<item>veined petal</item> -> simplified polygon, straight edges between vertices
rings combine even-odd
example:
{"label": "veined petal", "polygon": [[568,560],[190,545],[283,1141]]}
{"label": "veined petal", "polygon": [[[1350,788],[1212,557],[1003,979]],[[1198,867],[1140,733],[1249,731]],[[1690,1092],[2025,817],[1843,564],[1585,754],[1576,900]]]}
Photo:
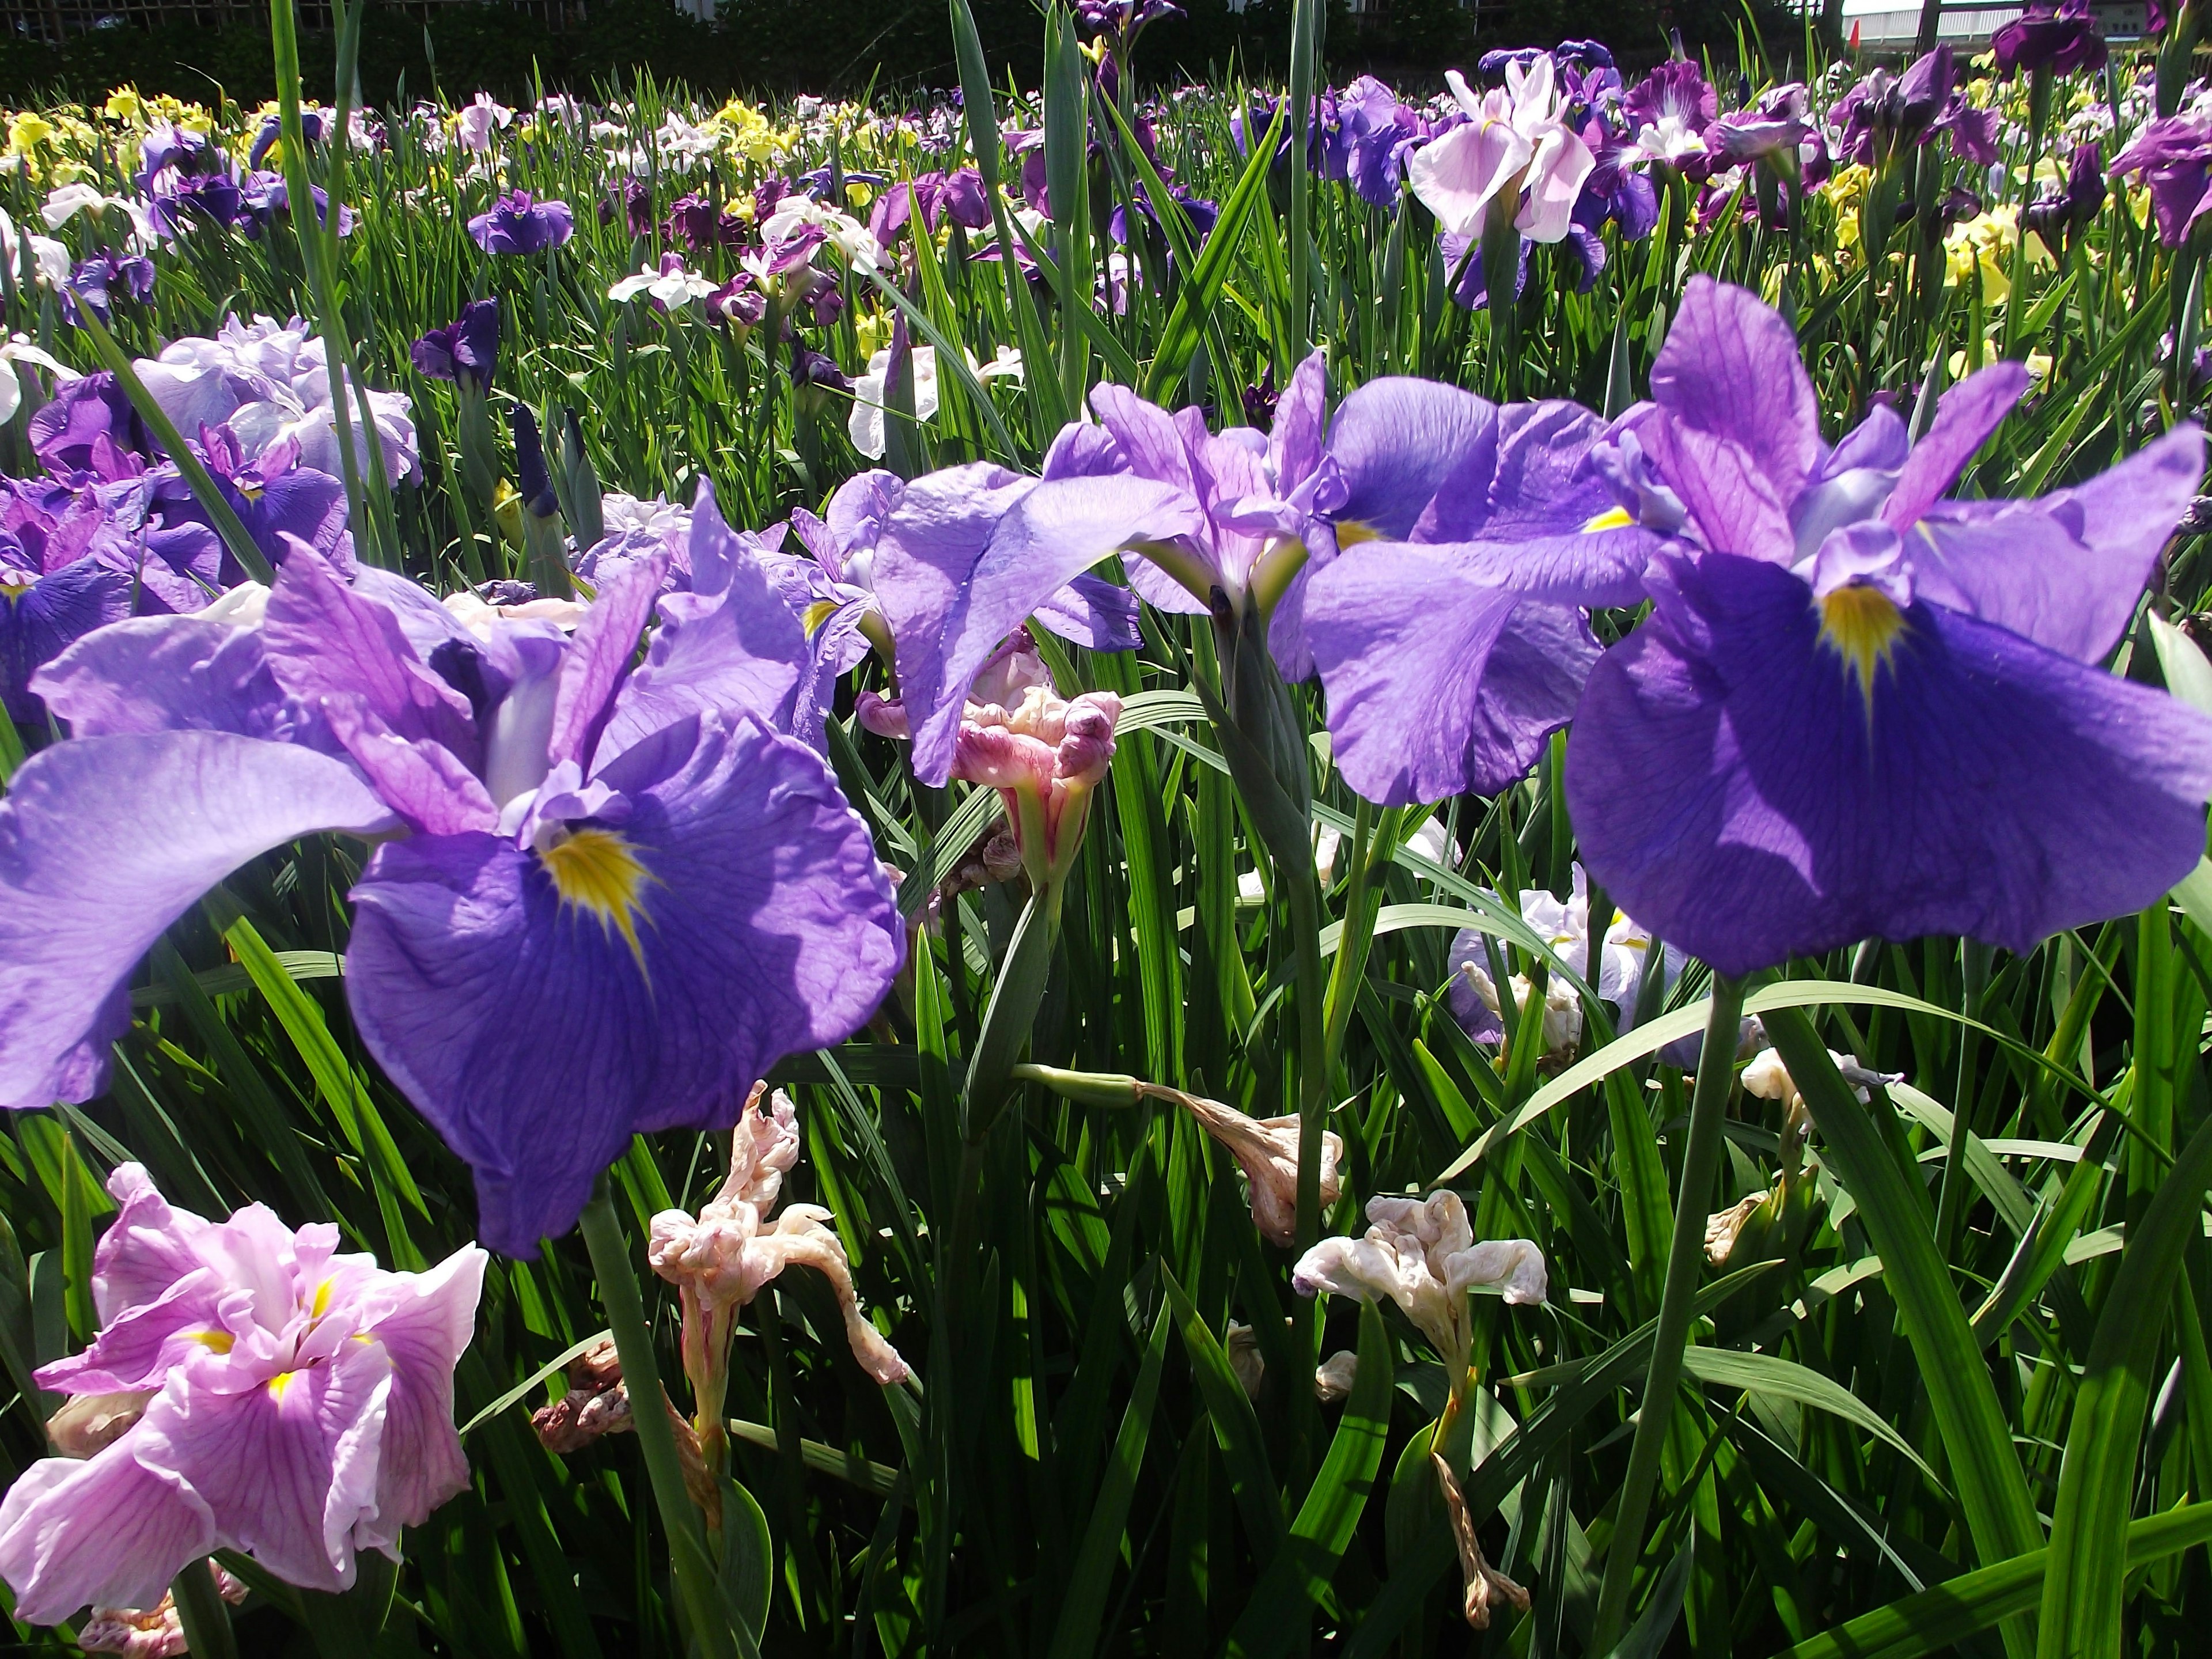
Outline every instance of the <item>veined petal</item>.
{"label": "veined petal", "polygon": [[95,1309],[103,1324],[116,1318],[125,1309],[153,1300],[204,1264],[193,1248],[211,1225],[203,1217],[173,1209],[161,1194],[143,1166],[134,1163],[118,1165],[110,1174],[106,1188],[120,1206],[94,1249],[93,1282]]}
{"label": "veined petal", "polygon": [[364,1038],[380,1062],[477,1174],[482,1237],[495,1249],[523,1255],[572,1225],[598,1176],[639,1128],[732,1122],[752,1084],[785,1054],[843,1040],[874,1012],[902,958],[904,934],[866,830],[812,751],[744,716],[733,728],[702,715],[695,735],[673,728],[626,751],[597,776],[627,796],[630,810],[618,833],[641,873],[629,916],[637,948],[580,905],[567,904],[543,862],[499,836],[468,836],[389,844],[380,849],[353,894],[359,910],[349,956],[348,992]]}
{"label": "veined petal", "polygon": [[[750,713],[775,731],[792,732],[796,697],[814,657],[799,619],[771,586],[760,560],[748,553],[732,561],[726,586],[713,597],[673,593],[659,600],[661,622],[642,665],[632,672],[617,696],[596,751],[603,763],[652,732],[706,709]],[[820,737],[819,727],[799,734],[813,741]]]}
{"label": "veined petal", "polygon": [[1881,653],[1856,664],[1823,641],[1821,619],[1802,580],[1774,566],[1708,554],[1694,560],[1669,556],[1652,617],[1592,672],[1567,757],[1568,795],[1591,875],[1645,927],[1728,973],[1741,973],[1864,939],[1960,933],[2023,951],[2054,932],[2154,903],[2201,856],[2212,772],[2212,723],[2168,697],[2045,650],[2005,630],[1924,602],[1903,612]]}
{"label": "veined petal", "polygon": [[190,1487],[208,1506],[222,1543],[246,1552],[286,1583],[331,1594],[350,1587],[355,1578],[354,1527],[374,1510],[379,1444],[392,1378],[392,1364],[380,1346],[348,1341],[321,1362],[225,1389],[195,1386],[188,1371],[175,1372],[127,1440],[147,1468]]}
{"label": "veined petal", "polygon": [[1143,638],[1139,624],[1139,606],[1137,594],[1092,574],[1079,575],[1040,603],[1032,615],[1038,624],[1057,635],[1095,651],[1129,651],[1141,648]]}
{"label": "veined petal", "polygon": [[1972,457],[2029,388],[2030,377],[2025,363],[2008,360],[1990,364],[1943,392],[1934,421],[1907,458],[1882,511],[1885,520],[1901,534],[1947,492]]}
{"label": "veined petal", "polygon": [[192,616],[161,616],[120,620],[80,639],[37,674],[33,687],[77,738],[189,729],[226,731],[256,737],[274,737],[284,698],[268,667],[258,630]]}
{"label": "veined petal", "polygon": [[2186,510],[2203,473],[2204,445],[2202,431],[2191,424],[2176,429],[2086,484],[2032,500],[1937,502],[1905,535],[1917,589],[1928,598],[2004,628],[2079,661],[2100,662],[2126,629],[2160,551]]}
{"label": "veined petal", "polygon": [[1520,593],[1471,576],[1453,549],[1380,542],[1358,547],[1311,575],[1305,600],[1305,631],[1327,694],[1335,759],[1352,788],[1381,805],[1429,803],[1465,791],[1492,793],[1522,776],[1550,732],[1566,722],[1595,651],[1593,644],[1570,652],[1556,665],[1516,657],[1512,672],[1536,676],[1532,686],[1507,688],[1504,702],[1486,696],[1497,646],[1523,601]]}
{"label": "veined petal", "polygon": [[1003,640],[1073,577],[1133,541],[1170,539],[1200,529],[1200,514],[1187,489],[1128,476],[1069,477],[1017,489],[1011,477],[981,465],[957,468],[915,481],[878,552],[875,586],[896,642],[900,688],[915,736],[915,773],[927,783],[945,781],[968,685]]}
{"label": "veined petal", "polygon": [[1506,122],[1478,119],[1454,129],[1415,151],[1407,167],[1412,193],[1436,216],[1442,232],[1452,234],[1471,234],[1480,228],[1492,198],[1528,164],[1534,153],[1529,141]]}
{"label": "veined petal", "polygon": [[453,1424],[453,1372],[472,1335],[488,1255],[471,1245],[425,1273],[380,1275],[376,1286],[359,1304],[362,1333],[383,1348],[392,1370],[382,1428],[374,1516],[362,1521],[356,1540],[362,1548],[396,1547],[401,1528],[416,1526],[468,1483],[468,1465]]}
{"label": "veined petal", "polygon": [[392,812],[345,763],[302,748],[221,732],[186,732],[76,739],[50,747],[23,765],[0,809],[0,1106],[44,1107],[58,1098],[88,1099],[104,1085],[109,1042],[129,1025],[126,976],[153,941],[208,890],[252,856],[325,829],[373,835],[396,827]]}
{"label": "veined petal", "polygon": [[[653,609],[668,561],[657,555],[629,566],[605,583],[571,638],[569,654],[562,662],[548,750],[551,764],[569,761],[587,765],[611,714],[616,691],[628,671],[638,639]],[[709,499],[707,517],[720,521]],[[694,514],[693,530],[696,538],[701,515]]]}
{"label": "veined petal", "polygon": [[[1748,458],[1744,470],[1765,478],[1767,493],[1786,507],[1819,461],[1820,442],[1817,404],[1794,337],[1781,316],[1746,289],[1693,276],[1650,375],[1652,399],[1680,424],[1732,445]],[[1754,548],[1733,546],[1725,550],[1758,557]],[[1670,469],[1668,480],[1680,491],[1684,482]]]}
{"label": "veined petal", "polygon": [[1346,489],[1346,498],[1334,514],[1340,524],[1358,526],[1380,540],[1412,540],[1417,523],[1443,486],[1475,451],[1494,451],[1498,410],[1489,401],[1456,387],[1408,377],[1389,377],[1368,382],[1348,395],[1338,409],[1329,428],[1328,452]]}
{"label": "veined petal", "polygon": [[1788,564],[1796,558],[1796,538],[1787,509],[1789,498],[1778,491],[1773,474],[1762,471],[1754,453],[1729,440],[1677,421],[1662,410],[1637,428],[1658,470],[1687,509],[1708,545],[1718,551]]}
{"label": "veined petal", "polygon": [[213,1549],[218,1540],[209,1508],[187,1484],[172,1474],[146,1468],[136,1458],[135,1430],[86,1462],[53,1456],[40,1461],[17,1478],[0,1500],[0,1575],[15,1593],[15,1618],[35,1624],[57,1624],[88,1605],[149,1607],[158,1603],[179,1570]]}
{"label": "veined petal", "polygon": [[1529,166],[1527,184],[1528,193],[1515,223],[1531,240],[1549,244],[1565,240],[1570,228],[1572,212],[1584,184],[1595,166],[1595,157],[1580,138],[1562,124],[1553,123],[1547,131]]}
{"label": "veined petal", "polygon": [[403,738],[436,741],[471,768],[480,760],[470,704],[419,659],[395,613],[384,605],[356,592],[341,582],[326,562],[301,544],[285,560],[270,595],[261,630],[264,652],[276,681],[287,692],[319,706],[325,697],[356,697],[368,712]]}

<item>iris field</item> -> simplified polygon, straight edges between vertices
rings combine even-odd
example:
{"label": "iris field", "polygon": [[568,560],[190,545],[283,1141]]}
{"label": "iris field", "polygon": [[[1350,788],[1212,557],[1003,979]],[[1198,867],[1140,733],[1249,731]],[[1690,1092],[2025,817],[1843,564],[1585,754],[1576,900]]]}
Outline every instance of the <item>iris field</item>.
{"label": "iris field", "polygon": [[[289,0],[274,6],[277,105],[141,96],[9,112],[0,177],[0,1584],[27,1651],[244,1655],[1721,1656],[2185,1655],[2212,1611],[2212,1101],[2203,1062],[2212,989],[2212,592],[2203,435],[2212,89],[2196,77],[2197,0],[2108,45],[2079,0],[2032,5],[1984,56],[1831,61],[1808,36],[1653,61],[1589,41],[1481,55],[1432,97],[1322,74],[1322,7],[1299,8],[1288,85],[1139,86],[1121,66],[1166,0],[1051,9],[1040,88],[999,84],[956,0],[957,91],[718,106],[647,82],[404,108],[305,102]],[[362,0],[326,82],[351,89]]]}

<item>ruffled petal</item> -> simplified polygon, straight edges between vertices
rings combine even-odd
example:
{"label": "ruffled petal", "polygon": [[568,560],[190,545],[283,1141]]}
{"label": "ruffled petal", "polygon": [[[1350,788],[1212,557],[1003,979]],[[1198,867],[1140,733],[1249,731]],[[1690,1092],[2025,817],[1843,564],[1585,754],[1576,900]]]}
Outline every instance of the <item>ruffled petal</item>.
{"label": "ruffled petal", "polygon": [[866,830],[812,751],[744,718],[732,729],[703,716],[695,736],[674,728],[629,750],[597,775],[629,801],[620,834],[642,872],[631,916],[636,955],[618,929],[562,901],[542,861],[495,836],[428,838],[382,847],[353,894],[359,908],[349,956],[348,991],[364,1039],[382,1065],[477,1173],[482,1237],[506,1254],[534,1254],[538,1240],[572,1226],[596,1178],[639,1128],[732,1122],[751,1085],[786,1054],[842,1041],[875,1011],[902,959],[904,933]]}
{"label": "ruffled petal", "polygon": [[1987,366],[1947,390],[1939,400],[1936,417],[1907,459],[1883,510],[1883,518],[1901,534],[1948,490],[1974,453],[2027,391],[2031,380],[2025,363],[2006,359]]}
{"label": "ruffled petal", "polygon": [[1712,555],[1668,561],[1652,618],[1597,665],[1578,712],[1565,782],[1590,874],[1643,926],[1727,973],[1740,974],[1872,938],[1962,933],[2023,952],[2057,931],[2154,903],[2202,855],[2212,768],[2212,722],[2161,694],[2071,661],[1997,628],[1923,602],[1911,607],[1865,693],[1850,661],[1821,641],[1820,615],[1802,580],[1776,567]]}
{"label": "ruffled petal", "polygon": [[1905,538],[1917,591],[1928,599],[1993,623],[2079,661],[2100,662],[2127,628],[2160,551],[2186,510],[2203,472],[2204,441],[2201,429],[2185,425],[2084,485],[2029,501],[1940,502],[1929,508]]}
{"label": "ruffled petal", "polygon": [[933,785],[945,781],[968,684],[1006,636],[1073,578],[1134,540],[1166,540],[1200,530],[1200,514],[1186,489],[1133,477],[1079,477],[1035,484],[980,463],[932,475],[912,483],[877,554],[874,586],[895,638],[902,699],[913,729],[915,775]]}
{"label": "ruffled petal", "polygon": [[[1748,290],[1699,275],[1691,277],[1681,306],[1651,371],[1651,397],[1676,422],[1737,447],[1747,459],[1747,469],[1764,477],[1772,497],[1787,505],[1818,463],[1820,444],[1817,403],[1791,331],[1782,317]],[[1757,556],[1749,547],[1731,546],[1726,550]]]}
{"label": "ruffled petal", "polygon": [[1369,382],[1345,398],[1329,428],[1328,450],[1347,495],[1334,515],[1340,526],[1356,526],[1375,538],[1391,541],[1413,538],[1415,525],[1448,479],[1478,452],[1494,452],[1498,413],[1496,406],[1471,392],[1436,382],[1406,377],[1389,377]]}
{"label": "ruffled petal", "polygon": [[18,1477],[0,1500],[0,1573],[15,1594],[15,1616],[31,1624],[56,1625],[89,1604],[148,1608],[158,1604],[178,1571],[216,1547],[217,1538],[209,1507],[186,1483],[170,1474],[143,1466],[135,1455],[135,1430],[86,1462],[55,1457],[40,1460]]}
{"label": "ruffled petal", "polygon": [[380,1444],[392,1373],[390,1361],[380,1346],[342,1340],[325,1361],[251,1382],[228,1376],[198,1382],[189,1371],[176,1372],[127,1439],[144,1467],[191,1488],[208,1506],[222,1544],[251,1553],[259,1564],[289,1584],[332,1594],[350,1587],[355,1578],[354,1527],[374,1512]]}
{"label": "ruffled petal", "polygon": [[358,1306],[362,1334],[383,1347],[393,1370],[382,1431],[374,1517],[363,1521],[356,1536],[362,1547],[396,1547],[401,1528],[420,1525],[434,1509],[467,1486],[469,1468],[453,1424],[453,1372],[472,1335],[488,1255],[471,1245],[423,1273],[380,1275],[375,1287]]}
{"label": "ruffled petal", "polygon": [[1355,791],[1381,805],[1432,802],[1464,791],[1490,793],[1523,775],[1550,732],[1566,722],[1595,649],[1589,645],[1554,668],[1533,653],[1516,658],[1508,672],[1537,675],[1534,686],[1512,690],[1503,702],[1485,700],[1486,682],[1498,668],[1494,650],[1524,599],[1513,590],[1471,575],[1453,549],[1381,542],[1356,548],[1312,575],[1306,599],[1306,631],[1328,697],[1335,761]]}
{"label": "ruffled petal", "polygon": [[[799,620],[771,586],[759,560],[748,554],[732,560],[725,587],[709,599],[696,593],[669,595],[659,601],[661,622],[645,659],[620,689],[595,752],[599,765],[652,732],[707,709],[753,714],[773,730],[792,733],[800,684],[811,674],[814,654]],[[818,726],[797,733],[820,746]]]}
{"label": "ruffled petal", "polygon": [[190,732],[69,740],[40,752],[17,774],[0,811],[0,1106],[45,1107],[58,1098],[88,1099],[105,1085],[108,1043],[129,1024],[127,975],[155,939],[215,884],[256,854],[322,830],[375,834],[395,827],[392,812],[346,764],[308,750],[225,733]]}
{"label": "ruffled petal", "polygon": [[121,620],[79,640],[40,672],[33,684],[47,706],[78,738],[190,729],[224,731],[255,737],[277,737],[284,697],[268,666],[258,629],[198,617],[165,616]]}

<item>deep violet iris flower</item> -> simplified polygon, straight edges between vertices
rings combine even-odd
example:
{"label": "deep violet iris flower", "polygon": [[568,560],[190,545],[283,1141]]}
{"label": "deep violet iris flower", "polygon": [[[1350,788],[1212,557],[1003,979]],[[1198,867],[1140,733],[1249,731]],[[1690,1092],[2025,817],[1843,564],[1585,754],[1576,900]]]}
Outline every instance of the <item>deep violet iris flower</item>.
{"label": "deep violet iris flower", "polygon": [[466,226],[472,239],[488,253],[504,255],[529,255],[562,246],[570,240],[574,231],[573,212],[568,204],[558,199],[534,202],[530,192],[518,190],[500,195],[488,211],[471,217]]}
{"label": "deep violet iris flower", "polygon": [[15,1616],[37,1624],[57,1624],[84,1606],[151,1609],[185,1565],[218,1548],[244,1551],[282,1581],[332,1594],[355,1583],[357,1551],[374,1548],[398,1559],[400,1534],[467,1486],[468,1466],[453,1422],[453,1370],[471,1336],[487,1256],[471,1245],[423,1273],[384,1272],[369,1255],[339,1255],[340,1229],[328,1223],[292,1230],[258,1203],[217,1224],[169,1206],[140,1165],[123,1164],[106,1182],[121,1207],[94,1251],[92,1290],[102,1328],[84,1352],[40,1369],[40,1386],[70,1395],[49,1427],[66,1455],[36,1462],[0,1499],[0,1573],[15,1592]]}
{"label": "deep violet iris flower", "polygon": [[1310,574],[1304,598],[1304,630],[1326,692],[1334,757],[1347,782],[1364,797],[1388,805],[1429,802],[1468,790],[1492,793],[1524,775],[1550,733],[1567,722],[1599,650],[1579,607],[1634,603],[1660,536],[1633,523],[1607,480],[1583,463],[1606,428],[1600,418],[1569,402],[1498,407],[1471,393],[1433,382],[1395,378],[1373,381],[1346,397],[1328,428],[1326,449],[1343,498],[1335,507],[1337,556]]}
{"label": "deep violet iris flower", "polygon": [[1672,520],[1682,540],[1654,562],[1649,620],[1596,665],[1577,713],[1565,781],[1586,863],[1623,910],[1723,973],[1739,974],[1867,939],[1953,933],[2024,951],[2053,932],[2155,902],[2203,854],[2212,776],[2212,722],[2164,695],[2106,673],[2100,664],[2128,623],[2159,550],[2187,507],[2203,467],[2203,432],[2186,424],[2087,483],[2033,500],[1946,501],[1942,494],[2027,386],[2021,364],[1997,363],[1952,387],[1919,442],[1883,407],[1832,448],[1820,436],[1815,396],[1786,323],[1747,291],[1695,277],[1652,374],[1653,399],[1620,423],[1647,523]]}
{"label": "deep violet iris flower", "polygon": [[1996,31],[1990,43],[1999,70],[2007,75],[2022,70],[2063,74],[2078,70],[2098,70],[2105,66],[2108,49],[2085,0],[2030,0],[2021,15]]}
{"label": "deep violet iris flower", "polygon": [[[477,633],[412,583],[365,569],[349,587],[313,550],[294,548],[256,625],[175,618],[122,623],[83,639],[33,683],[75,734],[27,763],[0,808],[0,1106],[33,1107],[96,1094],[130,1012],[128,975],[144,949],[208,888],[249,858],[319,830],[377,839],[357,886],[346,990],[362,1037],[387,1072],[475,1171],[484,1241],[518,1255],[573,1224],[597,1177],[636,1131],[733,1122],[752,1085],[786,1054],[842,1040],[874,1012],[903,957],[903,931],[866,831],[815,752],[786,733],[807,651],[799,627],[703,491],[690,528],[696,592],[666,597],[642,665],[632,661],[663,574],[651,561],[605,582],[571,637],[550,621],[484,617]],[[698,572],[726,566],[711,593]]]}
{"label": "deep violet iris flower", "polygon": [[416,368],[427,377],[464,384],[480,391],[489,388],[495,369],[501,329],[499,301],[494,297],[468,302],[454,323],[429,330],[411,344],[410,356]]}

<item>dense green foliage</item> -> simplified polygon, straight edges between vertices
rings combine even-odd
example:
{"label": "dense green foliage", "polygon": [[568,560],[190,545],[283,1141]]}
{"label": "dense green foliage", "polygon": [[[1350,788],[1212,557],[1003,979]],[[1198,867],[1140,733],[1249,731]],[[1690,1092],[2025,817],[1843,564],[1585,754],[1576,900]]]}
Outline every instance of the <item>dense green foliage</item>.
{"label": "dense green foliage", "polygon": [[[1126,699],[1110,785],[1093,813],[1030,1044],[1032,1059],[1129,1076],[1272,1115],[1322,1109],[1346,1146],[1344,1191],[1323,1232],[1357,1231],[1370,1195],[1452,1186],[1481,1237],[1528,1237],[1550,1261],[1552,1294],[1539,1308],[1479,1299],[1472,1407],[1444,1425],[1489,1558],[1534,1599],[1483,1634],[1461,1619],[1453,1546],[1427,1456],[1449,1385],[1425,1340],[1394,1310],[1303,1301],[1255,1230],[1234,1166],[1173,1104],[1079,1102],[1030,1075],[993,1120],[971,1115],[986,1013],[1011,973],[1019,890],[993,881],[945,896],[896,994],[862,1039],[781,1070],[801,1108],[794,1196],[833,1210],[865,1300],[920,1382],[883,1389],[840,1340],[820,1283],[789,1274],[747,1311],[732,1373],[735,1471],[763,1516],[763,1653],[1081,1655],[1589,1653],[1674,1217],[1719,1212],[1796,1166],[1780,1104],[1739,1091],[1711,1190],[1680,1189],[1690,1079],[1654,1057],[1704,1028],[1711,976],[1693,966],[1628,1037],[1592,998],[1572,1050],[1470,1042],[1443,1000],[1455,931],[1486,917],[1534,993],[1562,971],[1499,893],[1567,894],[1577,846],[1560,784],[1566,737],[1524,783],[1441,804],[1442,842],[1354,798],[1330,764],[1316,692],[1293,693],[1314,735],[1311,817],[1335,848],[1318,886],[1270,854],[1198,693],[1219,682],[1213,635],[1150,613],[1140,657],[1065,651],[1062,684],[1114,689]],[[1864,946],[1760,977],[1748,988],[1820,1123],[1775,1228],[1703,1274],[1620,1655],[2181,1654],[2197,1650],[2212,1599],[2212,1251],[2203,1224],[2212,902],[2197,888],[2017,957],[1954,939]],[[1032,468],[1082,394],[1103,378],[1208,408],[1218,426],[1282,382],[1311,343],[1339,390],[1389,373],[1620,411],[1645,389],[1682,287],[1695,272],[1761,289],[1796,318],[1832,437],[1881,398],[1909,411],[1986,355],[2030,357],[2038,389],[1968,472],[1965,491],[2029,495],[2099,471],[2197,409],[2203,248],[2160,245],[2124,191],[2054,258],[2002,228],[1949,253],[1932,214],[1863,244],[1863,179],[1811,193],[1793,229],[1729,206],[1701,224],[1678,178],[1655,234],[1613,257],[1589,293],[1541,249],[1510,324],[1450,304],[1433,223],[1408,199],[1387,214],[1310,175],[1245,161],[1228,127],[1242,81],[1178,96],[1158,112],[1158,163],[1224,208],[1202,255],[1147,252],[1120,314],[1089,304],[1107,209],[1139,187],[1126,146],[1061,176],[1088,177],[1091,216],[1048,233],[1049,264],[1034,288],[969,256],[967,233],[925,240],[904,290],[847,272],[848,309],[805,338],[853,374],[896,312],[939,347],[943,407],[933,422],[894,424],[890,465],[908,473],[971,458]],[[616,137],[526,124],[501,142],[501,180],[576,210],[575,240],[528,260],[481,255],[463,230],[493,182],[396,117],[386,148],[313,167],[359,218],[320,299],[289,227],[257,240],[204,234],[162,252],[152,300],[118,305],[116,337],[136,354],[227,315],[298,312],[415,404],[427,479],[396,492],[388,558],[441,586],[525,571],[463,480],[452,391],[410,366],[408,348],[477,296],[503,303],[499,398],[574,410],[597,476],[610,489],[683,498],[710,476],[733,523],[759,527],[827,494],[861,465],[841,393],[794,387],[781,349],[707,320],[606,296],[665,250],[660,233],[601,222],[611,152],[694,106],[642,73],[604,92]],[[328,841],[261,859],[169,934],[132,994],[136,1019],[106,1098],[0,1124],[0,1352],[16,1394],[0,1422],[0,1480],[44,1452],[44,1401],[28,1377],[89,1337],[101,1176],[136,1158],[178,1203],[217,1215],[252,1199],[291,1221],[336,1220],[352,1247],[414,1268],[473,1236],[466,1171],[366,1057],[340,993],[356,850]],[[307,1596],[258,1575],[235,1637],[242,1652],[678,1655],[665,1547],[634,1440],[546,1450],[526,1416],[607,1322],[583,1243],[497,1263],[459,1378],[473,1485],[407,1540],[406,1560],[342,1599]],[[611,59],[702,83],[803,74],[830,44],[953,80],[945,40],[829,21],[819,9],[691,35],[657,9],[599,15]],[[956,165],[931,160],[885,109],[787,106],[702,119],[719,135],[700,170],[653,179],[657,210],[688,189],[735,203],[769,173]],[[990,827],[990,790],[928,790],[842,703],[830,755],[917,921]],[[515,86],[539,40],[506,19],[451,25],[422,77],[372,15],[362,64],[371,97]],[[2205,545],[2185,534],[2121,652],[2122,670],[2203,701],[2212,672],[2185,632],[2212,595]],[[635,1236],[671,1205],[696,1208],[727,1162],[726,1135],[665,1134],[637,1141],[611,1178]],[[1080,140],[1115,112],[1065,77],[1035,102],[1000,107]],[[7,322],[88,368],[51,295],[16,290]],[[65,138],[0,185],[0,202],[29,225]],[[90,112],[68,167],[118,183],[114,135]],[[1317,1360],[1362,1357],[1348,1400],[1324,1406],[1309,1384]],[[983,385],[951,363],[1022,349],[1025,379]],[[2012,106],[2012,184],[2053,142]],[[1862,1103],[1820,1045],[1899,1079]],[[665,1376],[678,1377],[672,1300],[644,1279]],[[1936,149],[1907,187],[1988,185]],[[603,68],[588,30],[559,46],[570,75]],[[85,93],[125,76],[88,54],[68,70]],[[250,106],[249,52],[210,72]],[[1753,84],[1782,78],[1780,58],[1743,64]]]}

